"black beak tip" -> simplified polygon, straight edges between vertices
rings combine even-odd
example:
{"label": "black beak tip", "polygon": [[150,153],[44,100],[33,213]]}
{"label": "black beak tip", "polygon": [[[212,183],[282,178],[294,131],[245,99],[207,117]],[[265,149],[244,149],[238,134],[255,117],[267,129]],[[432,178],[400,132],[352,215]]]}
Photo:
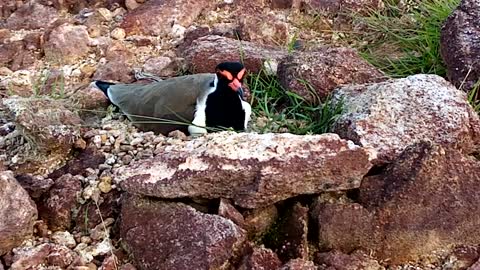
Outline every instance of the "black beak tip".
{"label": "black beak tip", "polygon": [[240,96],[243,101],[244,98],[244,91],[242,87],[239,87],[237,90],[238,95]]}

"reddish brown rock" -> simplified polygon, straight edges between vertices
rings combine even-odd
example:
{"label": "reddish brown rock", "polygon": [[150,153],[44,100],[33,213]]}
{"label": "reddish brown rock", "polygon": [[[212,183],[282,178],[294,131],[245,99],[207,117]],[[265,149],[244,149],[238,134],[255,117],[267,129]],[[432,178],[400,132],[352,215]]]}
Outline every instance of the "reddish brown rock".
{"label": "reddish brown rock", "polygon": [[90,85],[80,89],[73,94],[70,98],[74,104],[76,104],[77,108],[87,110],[97,110],[106,108],[109,105],[108,100],[104,93],[94,86]]}
{"label": "reddish brown rock", "polygon": [[271,0],[270,3],[270,5],[272,8],[285,9],[291,8],[294,2],[299,0]]}
{"label": "reddish brown rock", "polygon": [[129,64],[123,61],[111,61],[99,66],[94,75],[92,79],[95,80],[111,81],[116,82],[129,83],[133,82],[134,78],[133,74],[133,70]]}
{"label": "reddish brown rock", "polygon": [[309,208],[303,206],[299,203],[295,203],[293,206],[289,206],[283,215],[275,225],[275,230],[269,234],[265,243],[269,247],[271,247],[283,262],[288,262],[289,260],[299,258],[304,259],[308,259],[308,251],[309,253],[307,236],[308,232],[308,216]]}
{"label": "reddish brown rock", "polygon": [[178,63],[174,62],[170,57],[152,57],[148,59],[147,60],[143,66],[143,70],[148,73],[151,73],[158,76],[162,77],[175,76],[178,69]]}
{"label": "reddish brown rock", "polygon": [[81,25],[73,25],[66,23],[57,27],[51,31],[44,45],[44,50],[46,59],[55,63],[64,64],[71,64],[75,63],[80,59],[86,56],[90,50],[89,44],[90,40],[86,27]]}
{"label": "reddish brown rock", "polygon": [[104,7],[109,9],[120,6],[125,7],[124,2],[126,0],[36,0],[45,5],[51,6],[58,10],[70,12],[72,14],[76,14],[82,11],[82,9],[93,8],[97,8]]}
{"label": "reddish brown rock", "polygon": [[323,100],[336,88],[342,85],[351,84],[361,84],[371,82],[379,82],[385,79],[385,75],[383,73],[360,57],[355,50],[348,48],[336,48],[324,47],[319,48],[314,51],[296,53],[285,58],[280,63],[278,69],[278,77],[283,87],[296,93],[312,103],[318,103]]}
{"label": "reddish brown rock", "polygon": [[[480,253],[478,252],[480,251],[478,246],[459,246],[455,248],[455,249],[444,261],[444,265],[448,265],[452,269],[456,269],[460,270],[469,269],[476,263],[479,258]],[[480,265],[476,266],[480,268]]]}
{"label": "reddish brown rock", "polygon": [[127,197],[123,203],[121,217],[121,236],[125,243],[132,251],[137,265],[142,269],[215,269],[228,268],[229,261],[234,259],[241,253],[243,245],[246,239],[245,232],[231,221],[215,215],[204,214],[185,204],[156,201],[138,197]]}
{"label": "reddish brown rock", "polygon": [[23,135],[30,141],[30,147],[36,151],[28,153],[13,149],[7,154],[12,155],[16,155],[16,162],[11,165],[16,168],[18,174],[26,173],[39,174],[49,173],[59,167],[63,163],[70,152],[74,143],[79,136],[79,131],[82,120],[74,113],[66,108],[64,101],[47,98],[10,98],[2,100],[5,106],[8,114],[12,116],[16,125],[16,129],[21,130]]}
{"label": "reddish brown rock", "polygon": [[201,1],[193,1],[183,0],[179,1],[169,0],[151,0],[140,6],[126,15],[121,25],[126,31],[127,35],[132,35],[139,34],[159,36],[164,35],[176,35],[177,31],[181,31],[192,24],[196,18],[200,15],[202,11],[211,7],[213,3],[205,0]]}
{"label": "reddish brown rock", "polygon": [[447,68],[447,75],[450,81],[458,88],[461,86],[464,91],[471,90],[480,77],[480,22],[478,19],[480,15],[480,2],[473,0],[462,0],[459,5],[444,23],[441,31],[440,48],[440,52]]}
{"label": "reddish brown rock", "polygon": [[49,243],[45,243],[34,247],[24,247],[15,250],[13,258],[13,263],[10,269],[12,270],[35,269],[46,266],[56,266],[62,269],[66,269],[78,256],[71,250],[64,246]]}
{"label": "reddish brown rock", "polygon": [[77,206],[77,197],[80,195],[82,188],[80,180],[69,174],[66,174],[55,181],[55,183],[49,192],[48,199],[38,207],[41,209],[40,214],[41,218],[46,221],[50,229],[54,231],[60,231],[67,230],[70,228],[72,220],[72,212]]}
{"label": "reddish brown rock", "polygon": [[0,255],[3,255],[8,252],[13,248],[21,244],[23,240],[29,237],[33,234],[33,230],[34,222],[37,218],[37,211],[35,203],[30,198],[27,192],[18,184],[11,171],[1,171],[0,176]]}
{"label": "reddish brown rock", "polygon": [[237,270],[260,270],[258,269],[270,270],[279,269],[282,263],[276,254],[270,249],[262,247],[253,247],[251,251],[243,258],[241,263]]}
{"label": "reddish brown rock", "polygon": [[333,269],[338,270],[383,270],[386,269],[382,266],[375,260],[371,258],[366,254],[360,251],[356,251],[351,254],[345,254],[341,252],[337,251],[333,251],[325,253],[317,253],[314,260],[316,264],[320,265],[324,265]]}
{"label": "reddish brown rock", "polygon": [[19,183],[29,194],[33,199],[37,199],[47,192],[54,183],[52,179],[47,178],[40,176],[35,176],[28,174],[22,174],[24,175],[20,175],[16,176],[16,178]]}
{"label": "reddish brown rock", "polygon": [[258,208],[245,211],[244,215],[245,217],[245,227],[248,233],[249,239],[252,239],[262,237],[268,231],[278,218],[278,211],[276,206],[273,204],[263,208]]}
{"label": "reddish brown rock", "polygon": [[245,15],[238,18],[239,22],[239,28],[240,34],[243,40],[246,40],[260,44],[270,45],[287,44],[289,40],[289,26],[286,20],[281,20],[273,14],[265,14],[265,12],[255,12],[253,13],[245,13]]}
{"label": "reddish brown rock", "polygon": [[310,13],[316,14],[320,13],[325,14],[332,16],[340,15],[343,13],[359,13],[364,15],[369,14],[374,10],[378,10],[382,9],[384,5],[382,0],[360,0],[362,1],[354,0],[301,0],[301,8]]}
{"label": "reddish brown rock", "polygon": [[0,20],[3,20],[8,18],[11,14],[15,12],[18,7],[21,6],[22,2],[21,0],[20,1],[14,0],[2,0],[4,1],[0,2]]}
{"label": "reddish brown rock", "polygon": [[45,6],[40,4],[35,1],[31,0],[24,4],[11,15],[6,21],[6,27],[13,30],[29,30],[42,28],[47,29],[59,18],[57,11],[53,8]]}
{"label": "reddish brown rock", "polygon": [[102,217],[104,221],[109,218],[114,218],[118,217],[120,210],[120,203],[119,198],[121,198],[121,193],[117,190],[113,190],[108,193],[102,193],[98,202],[98,206],[94,203],[89,203],[83,204],[80,208],[76,217],[76,223],[75,230],[81,232],[88,232],[93,229],[98,225],[102,223]]}
{"label": "reddish brown rock", "polygon": [[[21,40],[0,44],[0,64],[9,68],[14,71],[27,68],[33,65],[37,56],[32,52],[26,49],[26,45],[25,41]],[[20,92],[32,92],[24,89]]]}
{"label": "reddish brown rock", "polygon": [[[330,190],[344,190],[358,187],[362,178],[372,166],[370,159],[374,153],[341,139],[335,134],[303,136],[288,134],[266,134],[219,132],[171,146],[167,145],[155,158],[131,164],[116,171],[117,179],[125,190],[132,193],[165,198],[193,197],[212,198],[230,198],[236,205],[246,208],[255,208],[265,206],[301,194],[310,194]],[[288,172],[283,168],[289,168]]]}
{"label": "reddish brown rock", "polygon": [[187,50],[180,52],[184,57],[186,61],[188,70],[194,73],[213,72],[216,65],[224,61],[240,61],[242,60],[247,70],[254,73],[258,72],[265,66],[271,66],[275,73],[276,71],[275,67],[282,58],[286,56],[287,52],[277,47],[269,46],[261,46],[251,42],[237,40],[220,36],[212,35],[199,38],[193,41],[191,46]]}
{"label": "reddish brown rock", "polygon": [[65,165],[48,175],[49,178],[56,179],[66,174],[77,175],[82,175],[86,176],[85,172],[87,168],[98,168],[99,165],[105,163],[105,157],[103,153],[96,148],[92,146],[93,147],[88,147],[83,151],[82,151],[72,159],[68,161]]}
{"label": "reddish brown rock", "polygon": [[453,249],[457,245],[473,245],[480,242],[480,236],[476,233],[480,224],[480,195],[477,191],[476,184],[480,179],[480,162],[471,156],[465,156],[459,151],[424,142],[407,148],[393,164],[389,165],[377,175],[365,177],[360,188],[359,204],[319,203],[311,214],[318,226],[319,245],[321,249],[335,249],[347,253],[357,249],[367,250],[380,260],[388,259],[392,265],[415,261],[436,251]]}
{"label": "reddish brown rock", "polygon": [[343,111],[341,115],[334,125],[333,130],[343,138],[353,140],[356,144],[376,148],[379,154],[377,162],[387,162],[393,160],[409,145],[422,140],[429,140],[445,146],[452,146],[468,153],[476,152],[480,146],[480,120],[478,115],[468,103],[465,93],[458,90],[440,76],[420,74],[376,84],[355,85],[347,86],[337,89],[334,94],[336,99],[342,98],[344,102]]}
{"label": "reddish brown rock", "polygon": [[218,215],[227,218],[231,220],[237,225],[243,228],[245,228],[245,220],[241,213],[227,200],[225,199],[221,199],[220,202],[218,211]]}
{"label": "reddish brown rock", "polygon": [[[280,268],[279,270],[319,270],[319,268],[311,261],[307,261],[303,259],[293,259],[291,260]],[[328,269],[326,270],[330,270],[332,269]]]}

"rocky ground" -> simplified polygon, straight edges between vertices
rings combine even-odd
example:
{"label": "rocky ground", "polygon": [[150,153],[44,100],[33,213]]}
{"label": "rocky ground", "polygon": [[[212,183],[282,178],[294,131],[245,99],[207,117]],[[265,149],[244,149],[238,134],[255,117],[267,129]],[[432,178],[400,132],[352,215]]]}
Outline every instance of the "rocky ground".
{"label": "rocky ground", "polygon": [[[480,269],[480,194],[477,187],[480,180],[480,120],[468,102],[466,93],[458,89],[460,76],[468,87],[479,75],[478,18],[480,7],[476,1],[464,0],[442,28],[442,54],[449,69],[447,78],[424,74],[395,79],[390,78],[364,60],[338,36],[341,31],[358,30],[363,27],[351,21],[342,12],[365,12],[368,8],[382,9],[381,0],[348,1],[280,0],[261,1],[115,0],[28,0],[3,0],[0,4],[0,174],[0,269],[336,269]],[[186,73],[210,72],[219,61],[241,59],[252,74],[262,70],[277,76],[283,86],[317,104],[330,93],[334,102],[344,102],[344,110],[327,134],[296,135],[287,133],[257,133],[254,127],[246,133],[219,132],[192,139],[179,131],[164,135],[139,130],[109,106],[101,92],[88,85],[94,79],[141,83],[135,76],[139,71],[163,78]],[[315,95],[295,78],[303,78],[312,84]]]}

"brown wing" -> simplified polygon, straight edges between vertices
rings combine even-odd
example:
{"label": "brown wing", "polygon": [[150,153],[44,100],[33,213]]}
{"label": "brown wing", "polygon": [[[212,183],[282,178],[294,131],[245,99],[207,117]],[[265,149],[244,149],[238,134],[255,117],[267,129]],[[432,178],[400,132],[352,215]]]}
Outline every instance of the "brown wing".
{"label": "brown wing", "polygon": [[[201,74],[189,75],[176,77],[144,85],[130,84],[120,84],[112,85],[109,90],[110,99],[133,122],[133,124],[143,130],[150,130],[164,134],[175,129],[180,129],[185,131],[193,119],[197,97],[211,88],[210,84],[214,79],[214,74]],[[178,123],[170,123],[175,120]]]}

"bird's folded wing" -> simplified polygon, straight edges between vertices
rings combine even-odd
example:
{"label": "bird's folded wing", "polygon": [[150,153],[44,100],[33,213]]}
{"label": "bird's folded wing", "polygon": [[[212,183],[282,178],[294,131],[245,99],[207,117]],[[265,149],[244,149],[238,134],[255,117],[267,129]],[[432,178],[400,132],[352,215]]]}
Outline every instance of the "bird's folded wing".
{"label": "bird's folded wing", "polygon": [[111,86],[109,93],[111,101],[117,106],[133,121],[137,121],[151,122],[163,119],[172,119],[178,121],[192,121],[194,113],[197,97],[208,90],[211,86],[210,84],[214,79],[214,74],[194,74],[196,75],[181,76],[168,79],[143,85],[129,84],[118,84]]}

